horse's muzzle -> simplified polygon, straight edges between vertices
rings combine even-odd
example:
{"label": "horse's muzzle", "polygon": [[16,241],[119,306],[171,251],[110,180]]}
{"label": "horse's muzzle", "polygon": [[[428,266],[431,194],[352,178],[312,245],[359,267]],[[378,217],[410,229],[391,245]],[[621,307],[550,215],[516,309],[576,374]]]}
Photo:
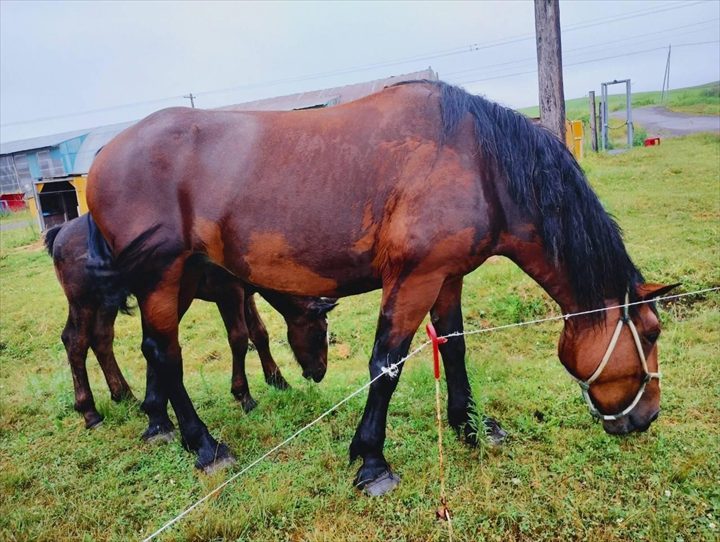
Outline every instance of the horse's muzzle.
{"label": "horse's muzzle", "polygon": [[647,417],[641,417],[636,415],[635,413],[631,413],[617,420],[607,421],[603,421],[603,428],[608,434],[617,435],[625,435],[634,432],[646,432],[650,426],[659,416],[659,408],[651,415]]}
{"label": "horse's muzzle", "polygon": [[325,369],[320,369],[316,370],[307,370],[303,371],[303,377],[306,379],[311,379],[315,382],[318,383],[322,381],[325,375],[326,371]]}

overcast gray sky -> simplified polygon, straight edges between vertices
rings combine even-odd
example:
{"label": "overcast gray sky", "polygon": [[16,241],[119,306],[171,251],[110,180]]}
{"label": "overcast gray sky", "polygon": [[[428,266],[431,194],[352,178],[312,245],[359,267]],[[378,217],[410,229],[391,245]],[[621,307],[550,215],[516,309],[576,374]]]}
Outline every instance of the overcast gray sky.
{"label": "overcast gray sky", "polygon": [[[534,37],[534,9],[532,1],[422,2],[42,2],[1,0],[0,11],[0,139],[7,141],[140,118],[162,107],[190,104],[182,95],[195,93],[197,107],[211,107],[369,80],[431,67],[445,80],[515,108],[537,104],[536,55]],[[670,80],[672,89],[720,80],[720,1],[571,1],[560,2],[566,98],[581,97],[604,81],[631,78],[636,91],[661,89],[669,44],[673,44]]]}

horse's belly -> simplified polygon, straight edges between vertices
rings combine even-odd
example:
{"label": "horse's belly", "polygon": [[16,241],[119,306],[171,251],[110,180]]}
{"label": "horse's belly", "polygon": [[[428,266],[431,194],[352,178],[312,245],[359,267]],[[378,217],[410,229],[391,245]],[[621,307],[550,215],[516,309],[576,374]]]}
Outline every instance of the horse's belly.
{"label": "horse's belly", "polygon": [[292,245],[284,235],[276,232],[251,233],[244,247],[238,251],[225,251],[224,266],[251,283],[261,287],[297,295],[334,296],[371,290],[381,286],[372,268],[370,254],[357,254],[338,251],[336,247],[320,243],[309,246]]}

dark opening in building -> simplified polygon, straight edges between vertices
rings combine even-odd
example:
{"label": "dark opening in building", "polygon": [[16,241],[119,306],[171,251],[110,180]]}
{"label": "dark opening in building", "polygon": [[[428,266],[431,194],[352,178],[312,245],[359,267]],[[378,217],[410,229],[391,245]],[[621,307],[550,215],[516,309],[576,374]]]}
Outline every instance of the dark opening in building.
{"label": "dark opening in building", "polygon": [[49,228],[55,225],[63,223],[78,216],[78,201],[75,189],[71,183],[66,181],[43,182],[42,189],[38,192],[39,202],[45,229]]}

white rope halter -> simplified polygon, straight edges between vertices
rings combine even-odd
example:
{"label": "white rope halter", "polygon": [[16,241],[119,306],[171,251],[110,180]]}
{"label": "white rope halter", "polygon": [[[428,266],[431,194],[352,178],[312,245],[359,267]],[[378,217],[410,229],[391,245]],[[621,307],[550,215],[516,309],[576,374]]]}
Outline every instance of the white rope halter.
{"label": "white rope halter", "polygon": [[[626,291],[625,301],[622,307],[623,311],[604,356],[594,372],[588,379],[583,381],[572,375],[581,388],[583,397],[589,408],[591,415],[599,419],[613,421],[629,414],[636,406],[644,394],[647,384],[654,378],[661,379],[661,372],[649,372],[647,363],[638,332],[635,325],[629,315],[629,293]],[[624,325],[629,326],[637,349],[644,374],[642,383],[633,401],[621,412],[614,414],[601,414],[590,397],[589,390],[591,385],[601,374],[608,363],[615,348]]]}

